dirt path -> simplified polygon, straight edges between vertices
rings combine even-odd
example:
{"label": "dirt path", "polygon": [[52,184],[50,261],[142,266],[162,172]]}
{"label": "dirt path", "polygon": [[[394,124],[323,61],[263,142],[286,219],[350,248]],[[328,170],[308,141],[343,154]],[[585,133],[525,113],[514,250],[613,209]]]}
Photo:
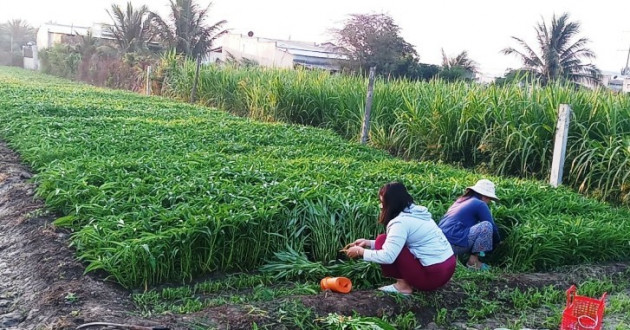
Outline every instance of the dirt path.
{"label": "dirt path", "polygon": [[[250,305],[223,305],[188,315],[168,315],[145,319],[139,316],[129,298],[130,292],[93,274],[83,275],[84,267],[74,259],[72,249],[68,247],[69,234],[52,228],[50,224],[54,217],[43,212],[43,203],[34,196],[34,185],[28,181],[32,176],[27,168],[20,164],[19,157],[0,141],[0,329],[74,329],[83,323],[99,321],[150,326],[163,325],[172,329],[185,329],[192,328],[191,324],[205,324],[200,328],[239,329],[250,329],[253,321],[274,328],[285,328],[272,315],[280,308],[281,300]],[[283,298],[298,301],[320,316],[332,313],[351,315],[356,311],[365,316],[378,316],[396,314],[400,309],[400,302],[391,297],[376,294],[372,291],[358,291],[345,295],[331,293]],[[540,287],[551,284],[563,287],[587,275],[595,276],[627,271],[629,263],[619,263],[606,266],[588,267],[589,274],[585,274],[585,269],[569,269],[562,273],[522,274],[506,276],[495,284],[508,287]],[[438,293],[441,298],[452,303],[452,309],[462,304],[465,297],[457,284],[450,283]],[[414,306],[412,310],[423,324],[429,324],[435,316],[435,307]],[[483,327],[494,327],[490,320]]]}
{"label": "dirt path", "polygon": [[0,329],[55,329],[74,328],[85,321],[94,321],[99,320],[121,323],[149,324],[152,322],[129,315],[133,308],[128,298],[129,293],[113,284],[101,281],[92,276],[83,276],[84,269],[80,263],[74,260],[72,251],[68,246],[68,234],[52,230],[50,224],[53,218],[42,213],[43,203],[34,197],[34,186],[27,181],[32,177],[27,168],[20,164],[18,156],[7,148],[6,144],[0,142],[0,277]]}

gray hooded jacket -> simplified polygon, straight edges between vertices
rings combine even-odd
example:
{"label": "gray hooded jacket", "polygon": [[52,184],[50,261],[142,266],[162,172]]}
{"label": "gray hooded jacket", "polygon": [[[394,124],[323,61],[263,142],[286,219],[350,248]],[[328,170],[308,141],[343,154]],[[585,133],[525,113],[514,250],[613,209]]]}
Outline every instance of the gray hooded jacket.
{"label": "gray hooded jacket", "polygon": [[370,241],[371,249],[364,251],[363,260],[374,262],[381,264],[392,264],[396,259],[404,246],[407,246],[412,254],[418,259],[423,266],[428,266],[443,262],[454,255],[451,246],[441,230],[432,218],[431,214],[426,207],[413,204],[388,223],[386,230],[387,236],[385,242],[380,250],[374,250],[374,241]]}

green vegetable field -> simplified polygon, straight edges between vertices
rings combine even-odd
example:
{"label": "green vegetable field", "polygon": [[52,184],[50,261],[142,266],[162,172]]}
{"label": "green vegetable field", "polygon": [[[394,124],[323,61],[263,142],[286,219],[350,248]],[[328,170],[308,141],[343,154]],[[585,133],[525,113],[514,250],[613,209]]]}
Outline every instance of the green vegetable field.
{"label": "green vegetable field", "polygon": [[[403,158],[445,162],[483,170],[491,173],[546,180],[550,172],[557,115],[560,104],[569,104],[573,111],[567,146],[564,183],[576,190],[596,198],[630,206],[630,97],[603,89],[594,91],[556,84],[543,87],[511,85],[504,86],[446,82],[438,80],[427,82],[412,82],[405,80],[386,81],[380,79],[375,83],[370,140],[373,145]],[[288,122],[328,128],[349,139],[358,140],[363,116],[367,81],[361,77],[329,74],[325,72],[270,69],[257,67],[246,68],[205,65],[200,72],[199,93],[200,102],[259,120]],[[195,64],[191,61],[180,63],[173,57],[166,56],[163,61],[164,73],[163,94],[188,100],[194,79]]]}
{"label": "green vegetable field", "polygon": [[[339,249],[355,238],[375,236],[381,229],[375,224],[378,208],[377,188],[389,181],[400,180],[407,185],[417,202],[428,207],[437,222],[453,200],[481,176],[471,172],[429,162],[404,161],[377,150],[346,141],[331,130],[294,125],[259,122],[234,116],[218,110],[189,105],[157,97],[146,97],[126,92],[105,90],[21,70],[0,68],[0,139],[7,141],[33,169],[38,187],[37,193],[59,217],[55,224],[72,229],[72,243],[88,271],[103,270],[125,287],[150,286],[167,282],[183,282],[214,271],[244,271],[257,269],[278,252],[294,250],[325,266],[335,264]],[[588,261],[627,260],[630,256],[630,211],[626,208],[615,208],[564,188],[552,189],[543,182],[493,177],[502,201],[491,207],[506,240],[494,256],[497,266],[516,271],[538,270]]]}

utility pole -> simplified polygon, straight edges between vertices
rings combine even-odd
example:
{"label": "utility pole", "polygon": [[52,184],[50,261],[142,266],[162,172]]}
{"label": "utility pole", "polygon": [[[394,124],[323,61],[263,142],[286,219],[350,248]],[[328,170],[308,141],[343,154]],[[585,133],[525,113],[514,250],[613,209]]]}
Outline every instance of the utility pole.
{"label": "utility pole", "polygon": [[[627,55],[625,67],[620,71],[621,75],[630,75],[630,47],[629,45],[627,52]],[[618,49],[618,51],[626,51],[625,49]],[[630,31],[623,31],[623,33],[627,33],[630,32]]]}
{"label": "utility pole", "polygon": [[630,60],[630,47],[629,45],[628,51],[626,63],[625,67],[622,71],[621,74],[624,75],[630,75],[630,66],[629,68]]}

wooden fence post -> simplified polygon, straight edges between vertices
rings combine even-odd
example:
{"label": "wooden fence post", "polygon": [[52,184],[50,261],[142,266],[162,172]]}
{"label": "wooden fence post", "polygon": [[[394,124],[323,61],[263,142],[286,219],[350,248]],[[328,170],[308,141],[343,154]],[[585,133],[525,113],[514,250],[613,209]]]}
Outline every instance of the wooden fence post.
{"label": "wooden fence post", "polygon": [[565,159],[567,139],[568,139],[568,133],[570,121],[571,109],[569,105],[565,104],[561,104],[559,108],[554,147],[553,152],[553,156],[550,179],[550,184],[554,187],[558,187],[562,182],[563,170]]}
{"label": "wooden fence post", "polygon": [[193,83],[193,85],[190,98],[190,103],[194,103],[195,101],[196,93],[199,77],[200,65],[201,61],[201,57],[199,54],[197,57],[196,64],[196,68],[195,77]]}
{"label": "wooden fence post", "polygon": [[366,99],[364,120],[363,121],[362,126],[361,143],[366,145],[369,134],[370,124],[370,120],[372,101],[376,67],[370,67],[369,75],[369,79]]}

